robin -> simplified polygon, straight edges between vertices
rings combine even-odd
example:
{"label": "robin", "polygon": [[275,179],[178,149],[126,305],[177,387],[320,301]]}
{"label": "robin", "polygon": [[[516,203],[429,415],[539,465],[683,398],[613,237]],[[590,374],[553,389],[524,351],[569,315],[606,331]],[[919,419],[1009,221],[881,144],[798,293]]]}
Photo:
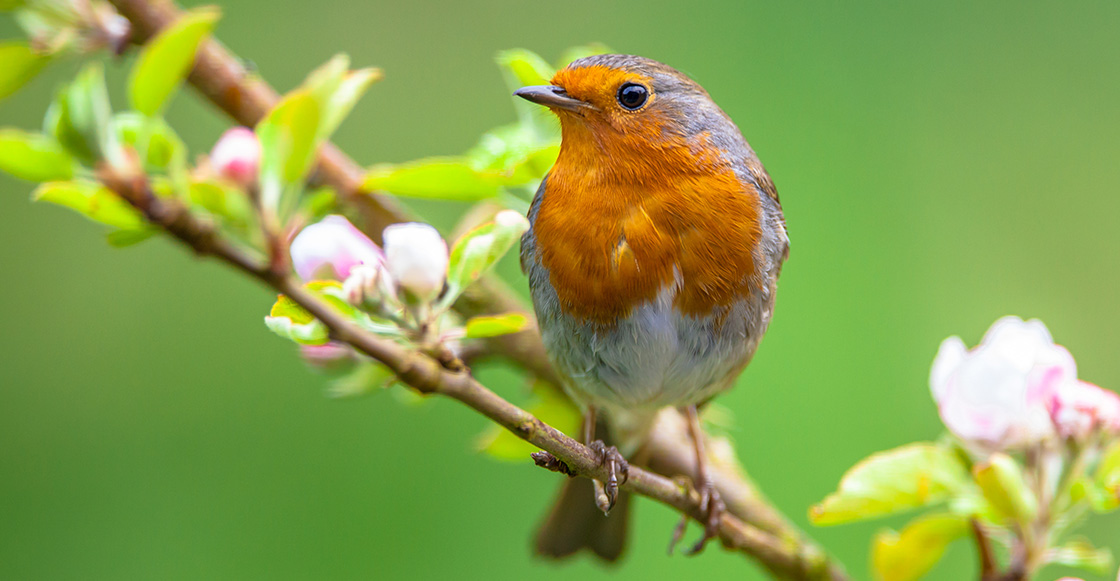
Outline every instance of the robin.
{"label": "robin", "polygon": [[[699,467],[694,479],[707,515],[703,537],[691,550],[697,552],[717,533],[722,504],[707,472],[697,408],[732,385],[752,357],[771,319],[779,273],[790,247],[777,191],[769,175],[734,123],[696,82],[665,64],[637,56],[611,54],[578,59],[556,74],[548,86],[524,86],[514,94],[550,109],[561,121],[562,143],[558,159],[541,184],[527,214],[532,226],[522,239],[521,266],[527,276],[543,340],[568,394],[583,410],[583,441],[601,454],[611,476],[604,482],[569,481],[535,540],[538,554],[561,558],[587,547],[606,560],[617,560],[624,548],[627,501],[617,488],[661,409],[676,406],[687,416]],[[605,513],[615,509],[609,519],[594,513],[596,506]]]}

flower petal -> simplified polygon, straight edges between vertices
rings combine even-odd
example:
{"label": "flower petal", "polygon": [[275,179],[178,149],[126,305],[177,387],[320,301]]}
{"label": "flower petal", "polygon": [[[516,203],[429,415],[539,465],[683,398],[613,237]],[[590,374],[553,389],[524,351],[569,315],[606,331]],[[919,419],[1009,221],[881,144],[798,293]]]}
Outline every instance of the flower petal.
{"label": "flower petal", "polygon": [[305,280],[324,278],[342,281],[348,277],[352,268],[360,264],[375,266],[381,265],[384,260],[382,253],[376,244],[355,227],[343,216],[331,215],[319,222],[303,229],[291,243],[291,254],[293,266],[300,277]]}
{"label": "flower petal", "polygon": [[941,401],[948,389],[950,377],[964,360],[967,354],[967,348],[962,339],[956,335],[944,340],[941,344],[932,366],[930,376],[930,386],[935,401]]}
{"label": "flower petal", "polygon": [[445,281],[448,262],[448,246],[436,229],[425,223],[405,223],[388,226],[383,233],[383,239],[385,246],[387,268],[394,281],[413,296],[423,302],[434,300],[441,292]]}

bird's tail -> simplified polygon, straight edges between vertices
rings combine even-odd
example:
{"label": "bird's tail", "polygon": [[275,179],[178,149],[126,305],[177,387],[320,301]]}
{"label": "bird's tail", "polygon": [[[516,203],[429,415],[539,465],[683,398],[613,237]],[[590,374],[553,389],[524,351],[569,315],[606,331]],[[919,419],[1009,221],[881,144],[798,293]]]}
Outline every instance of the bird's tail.
{"label": "bird's tail", "polygon": [[535,553],[541,556],[558,559],[569,556],[585,548],[606,561],[613,562],[619,559],[626,547],[630,502],[630,493],[621,490],[609,515],[604,515],[596,506],[592,481],[585,478],[573,478],[564,482],[557,501],[547,515],[534,540]]}

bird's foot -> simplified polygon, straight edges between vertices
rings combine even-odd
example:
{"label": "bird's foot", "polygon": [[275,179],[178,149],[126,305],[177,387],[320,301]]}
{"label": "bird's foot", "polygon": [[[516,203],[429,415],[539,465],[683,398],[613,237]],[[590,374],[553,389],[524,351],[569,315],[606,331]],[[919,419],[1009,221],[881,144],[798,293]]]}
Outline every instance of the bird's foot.
{"label": "bird's foot", "polygon": [[561,473],[575,478],[576,474],[567,464],[550,453],[542,450],[530,454],[536,465],[551,471]]}
{"label": "bird's foot", "polygon": [[[702,537],[684,553],[691,556],[700,553],[705,547],[709,540],[718,537],[720,524],[723,512],[726,508],[715,486],[709,479],[700,484],[697,490],[700,496],[700,511],[703,517],[701,523],[703,527]],[[689,515],[683,515],[681,519],[675,528],[669,547],[669,552],[671,555],[676,546],[682,539],[689,519]]]}
{"label": "bird's foot", "polygon": [[597,506],[605,514],[609,514],[617,499],[620,484],[626,481],[628,476],[629,464],[614,446],[606,446],[602,440],[595,440],[589,444],[589,448],[600,456],[600,466],[606,466],[609,475],[604,483],[593,479],[595,487],[595,497]]}

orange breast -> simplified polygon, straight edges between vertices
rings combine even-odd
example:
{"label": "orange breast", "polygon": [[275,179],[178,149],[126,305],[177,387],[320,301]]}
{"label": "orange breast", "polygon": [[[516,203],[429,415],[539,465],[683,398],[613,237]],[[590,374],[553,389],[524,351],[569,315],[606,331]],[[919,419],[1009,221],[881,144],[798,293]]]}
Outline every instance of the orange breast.
{"label": "orange breast", "polygon": [[680,285],[674,304],[682,314],[704,316],[732,303],[761,283],[755,275],[755,249],[760,239],[758,193],[753,186],[740,181],[715,150],[662,141],[656,149],[648,149],[648,136],[629,144],[594,142],[590,135],[575,135],[565,126],[564,145],[559,159],[550,173],[534,225],[541,264],[548,269],[564,313],[607,326],[630,313],[632,308],[653,298],[680,273]]}

